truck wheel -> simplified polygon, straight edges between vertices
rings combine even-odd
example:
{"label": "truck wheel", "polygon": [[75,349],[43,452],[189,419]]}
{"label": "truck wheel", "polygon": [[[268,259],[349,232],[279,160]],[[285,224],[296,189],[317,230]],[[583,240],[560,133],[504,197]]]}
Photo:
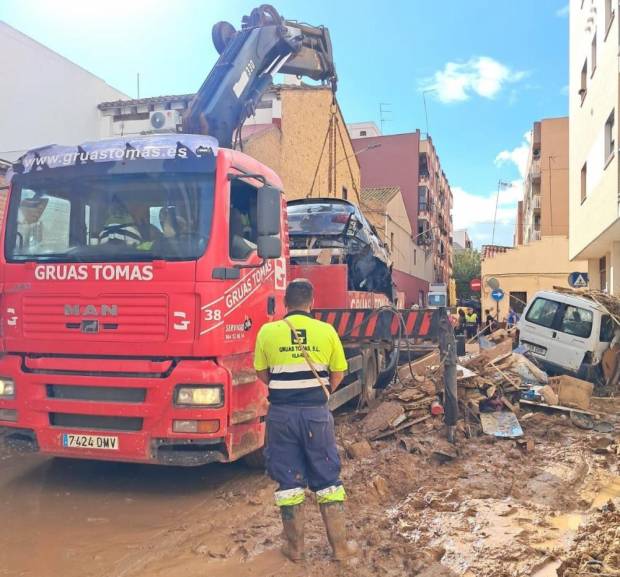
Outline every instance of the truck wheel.
{"label": "truck wheel", "polygon": [[260,448],[247,455],[242,459],[244,463],[248,468],[264,470],[266,466],[266,463],[264,455],[264,448]]}
{"label": "truck wheel", "polygon": [[369,350],[362,353],[363,361],[362,386],[362,405],[369,405],[376,397],[377,392],[375,386],[378,375],[377,359],[373,351]]}
{"label": "truck wheel", "polygon": [[390,353],[384,351],[380,353],[381,355],[382,361],[380,369],[378,373],[375,389],[384,389],[388,387],[393,380],[398,366],[398,351],[393,351]]}

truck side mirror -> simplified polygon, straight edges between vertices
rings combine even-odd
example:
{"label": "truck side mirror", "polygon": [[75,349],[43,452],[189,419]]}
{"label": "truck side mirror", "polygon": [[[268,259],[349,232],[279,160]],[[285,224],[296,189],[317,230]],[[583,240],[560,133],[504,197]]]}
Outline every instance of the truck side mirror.
{"label": "truck side mirror", "polygon": [[282,252],[282,247],[280,235],[281,223],[281,192],[277,188],[267,185],[265,185],[257,191],[257,231],[258,235],[257,244],[257,252],[258,256],[264,259],[279,258]]}

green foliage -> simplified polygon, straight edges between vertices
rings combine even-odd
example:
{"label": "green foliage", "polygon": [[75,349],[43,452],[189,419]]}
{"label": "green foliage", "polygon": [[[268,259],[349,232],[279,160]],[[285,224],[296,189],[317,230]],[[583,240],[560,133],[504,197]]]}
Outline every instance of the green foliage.
{"label": "green foliage", "polygon": [[475,278],[481,278],[481,272],[480,253],[476,250],[468,249],[454,254],[454,259],[453,274],[455,279],[457,298],[462,299],[468,299],[474,296],[480,297],[480,292],[472,292],[469,285],[471,280]]}

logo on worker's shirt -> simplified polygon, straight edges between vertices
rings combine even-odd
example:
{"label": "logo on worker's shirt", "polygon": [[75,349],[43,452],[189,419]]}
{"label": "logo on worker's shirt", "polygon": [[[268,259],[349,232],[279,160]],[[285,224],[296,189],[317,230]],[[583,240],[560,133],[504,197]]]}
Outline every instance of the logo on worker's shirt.
{"label": "logo on worker's shirt", "polygon": [[295,345],[307,345],[307,336],[306,329],[298,329],[296,330],[298,338],[296,338],[295,334],[292,330],[291,332],[291,343]]}

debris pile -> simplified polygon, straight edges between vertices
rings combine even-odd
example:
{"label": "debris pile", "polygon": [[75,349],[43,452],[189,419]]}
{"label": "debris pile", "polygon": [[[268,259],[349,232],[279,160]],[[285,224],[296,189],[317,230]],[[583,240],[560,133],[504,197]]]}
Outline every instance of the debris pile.
{"label": "debris pile", "polygon": [[578,532],[573,548],[557,570],[557,576],[562,577],[574,577],[588,575],[620,576],[620,513],[611,500],[595,518]]}
{"label": "debris pile", "polygon": [[[518,419],[522,409],[543,408],[547,410],[564,412],[575,418],[575,426],[580,426],[581,420],[574,415],[591,416],[590,405],[593,392],[593,384],[570,376],[549,377],[520,348],[514,349],[514,330],[500,329],[484,338],[479,353],[462,357],[457,368],[457,382],[460,413],[464,420],[463,432],[468,437],[483,433],[499,437],[516,438],[524,436]],[[443,414],[443,367],[439,352],[434,351],[412,363],[401,366],[398,373],[398,382],[384,393],[381,402],[375,402],[362,423],[362,435],[369,441],[379,440],[409,430],[416,425]]]}

